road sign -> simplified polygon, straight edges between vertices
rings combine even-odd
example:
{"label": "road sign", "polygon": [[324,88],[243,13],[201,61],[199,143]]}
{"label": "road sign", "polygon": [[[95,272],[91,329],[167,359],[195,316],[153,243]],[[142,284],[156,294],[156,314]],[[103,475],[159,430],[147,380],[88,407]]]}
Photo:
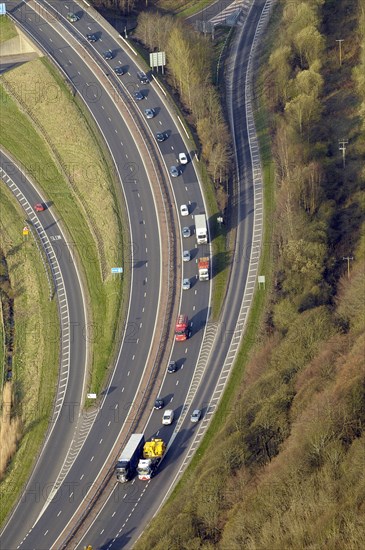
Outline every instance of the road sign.
{"label": "road sign", "polygon": [[152,67],[152,68],[161,66],[162,68],[162,73],[164,73],[164,67],[166,64],[166,56],[165,52],[153,52],[155,53],[150,53],[150,67]]}
{"label": "road sign", "polygon": [[111,268],[111,273],[123,273],[123,268],[121,267],[115,267]]}
{"label": "road sign", "polygon": [[88,393],[87,396],[88,399],[96,399],[97,395],[94,393]]}
{"label": "road sign", "polygon": [[263,285],[265,289],[265,276],[261,275],[259,275],[258,278],[259,288],[262,284]]}
{"label": "road sign", "polygon": [[29,231],[28,227],[24,226],[26,227],[23,227],[23,236],[28,236],[29,232]]}

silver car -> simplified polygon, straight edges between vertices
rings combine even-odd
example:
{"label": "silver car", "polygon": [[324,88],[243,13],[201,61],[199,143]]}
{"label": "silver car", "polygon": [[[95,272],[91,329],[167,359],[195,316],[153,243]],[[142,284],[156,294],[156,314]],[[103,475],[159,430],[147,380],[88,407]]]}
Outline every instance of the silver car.
{"label": "silver car", "polygon": [[195,409],[192,414],[190,419],[192,423],[195,423],[199,421],[201,417],[202,411],[199,409]]}
{"label": "silver car", "polygon": [[173,177],[178,177],[180,174],[180,170],[175,166],[171,166],[169,170],[170,171],[170,175]]}
{"label": "silver car", "polygon": [[104,53],[104,57],[106,60],[110,60],[114,58],[114,54],[113,53],[110,49]]}
{"label": "silver car", "polygon": [[191,258],[191,256],[190,251],[186,250],[184,250],[183,253],[183,261],[185,262],[189,262]]}
{"label": "silver car", "polygon": [[155,115],[155,110],[151,108],[148,108],[144,110],[145,115],[147,119],[152,119]]}
{"label": "silver car", "polygon": [[184,277],[182,286],[183,290],[189,290],[191,287],[190,279],[186,278],[185,279]]}
{"label": "silver car", "polygon": [[189,227],[183,227],[182,232],[183,237],[186,238],[190,237],[191,235],[191,231]]}
{"label": "silver car", "polygon": [[72,22],[70,23],[74,23],[76,22],[80,19],[79,16],[74,13],[68,13],[67,16],[68,21]]}

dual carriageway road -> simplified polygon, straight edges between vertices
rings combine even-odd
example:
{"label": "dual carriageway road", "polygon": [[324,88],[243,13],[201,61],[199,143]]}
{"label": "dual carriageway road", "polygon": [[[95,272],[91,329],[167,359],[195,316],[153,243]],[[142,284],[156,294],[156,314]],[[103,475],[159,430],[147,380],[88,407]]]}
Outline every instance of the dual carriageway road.
{"label": "dual carriageway road", "polygon": [[[107,458],[125,420],[144,369],[155,330],[154,323],[160,290],[160,276],[161,260],[158,235],[161,229],[151,206],[154,200],[139,153],[112,98],[105,91],[80,55],[50,23],[34,15],[26,4],[20,3],[12,12],[13,17],[21,21],[23,28],[46,49],[50,49],[52,56],[79,92],[94,88],[94,97],[88,91],[84,97],[104,136],[121,177],[130,219],[132,242],[138,244],[138,253],[132,261],[133,282],[128,322],[139,328],[135,338],[124,340],[113,375],[84,445],[54,498],[36,521],[44,502],[36,496],[31,485],[2,534],[3,548],[51,548],[83,500]],[[159,470],[158,476],[148,483],[136,481],[125,486],[117,485],[84,539],[79,541],[81,546],[86,543],[98,548],[118,548],[131,546],[168,492],[172,481],[179,475],[180,469],[198,426],[190,425],[187,415],[178,422],[179,430],[175,431],[176,425],[161,427],[161,412],[152,412],[145,430],[146,438],[157,434],[165,440],[173,442]],[[199,383],[190,396],[189,406],[203,408],[203,419],[214,411],[209,409],[212,396],[234,337],[244,291],[243,282],[247,280],[254,219],[253,199],[254,189],[250,175],[251,159],[244,133],[237,140],[236,147],[242,149],[242,157],[237,160],[245,167],[242,191],[237,194],[236,257],[220,325],[211,325],[216,336],[213,349],[207,352]],[[176,343],[171,358],[177,361],[180,367],[177,373],[167,375],[159,393],[169,402],[177,415],[188,412],[184,405],[199,359],[202,339],[209,317],[210,284],[195,282],[191,289],[182,294],[180,311],[188,314],[192,324],[192,338],[185,343]],[[109,67],[122,66],[129,70],[121,78],[130,92],[142,88],[147,98],[142,106],[155,108],[158,116],[147,122],[153,134],[159,131],[169,131],[169,138],[160,145],[167,168],[175,162],[177,153],[186,149],[168,109],[164,105],[154,85],[141,86],[136,79],[137,68],[112,36],[99,26],[89,14],[85,12],[70,32],[80,31],[80,41],[88,33],[100,33],[99,39],[93,46],[100,55],[109,48],[116,54]],[[190,215],[206,211],[192,163],[188,163],[181,176],[172,181],[176,207],[183,203],[190,204]],[[196,248],[194,235],[185,241],[193,252],[193,261],[183,264],[184,276],[193,280],[197,272],[196,258],[207,253]],[[252,23],[252,33],[248,32],[242,47],[248,59],[254,31],[264,3],[256,2]],[[44,486],[53,479],[45,459],[38,478],[30,481]],[[54,6],[66,15],[67,11],[80,12],[80,7],[72,3],[54,2]],[[247,67],[243,67],[234,77],[241,80]],[[131,179],[130,162],[138,169]],[[53,445],[59,445],[56,431]],[[240,113],[241,123],[245,127],[244,115]],[[55,459],[51,467],[61,467]],[[125,166],[130,173],[122,174]]]}

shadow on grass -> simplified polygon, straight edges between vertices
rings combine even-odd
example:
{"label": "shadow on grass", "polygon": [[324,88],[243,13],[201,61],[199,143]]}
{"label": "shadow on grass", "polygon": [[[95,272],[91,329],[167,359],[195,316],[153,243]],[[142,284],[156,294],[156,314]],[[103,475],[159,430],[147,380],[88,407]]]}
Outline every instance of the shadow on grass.
{"label": "shadow on grass", "polygon": [[231,261],[231,253],[228,251],[223,251],[218,253],[213,256],[212,274],[212,278],[213,278],[226,269],[230,265]]}

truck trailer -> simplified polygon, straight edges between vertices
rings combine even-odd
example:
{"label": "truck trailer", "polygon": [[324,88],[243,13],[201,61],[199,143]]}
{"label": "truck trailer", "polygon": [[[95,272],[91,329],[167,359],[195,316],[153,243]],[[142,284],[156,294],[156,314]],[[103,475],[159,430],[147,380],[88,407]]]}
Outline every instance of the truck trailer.
{"label": "truck trailer", "polygon": [[139,460],[137,469],[139,480],[150,480],[153,476],[164,454],[166,449],[166,445],[162,439],[150,439],[152,440],[145,443],[143,449],[143,457]]}
{"label": "truck trailer", "polygon": [[198,244],[204,244],[208,243],[208,236],[206,218],[205,214],[198,214],[200,215],[195,215],[195,223],[196,239]]}
{"label": "truck trailer", "polygon": [[209,257],[207,256],[208,257],[203,257],[198,260],[198,268],[199,280],[201,281],[205,281],[209,280]]}
{"label": "truck trailer", "polygon": [[140,458],[142,454],[143,448],[145,441],[143,434],[132,434],[129,440],[124,449],[119,457],[118,462],[116,468],[116,476],[118,481],[122,483],[126,482],[133,478]]}

